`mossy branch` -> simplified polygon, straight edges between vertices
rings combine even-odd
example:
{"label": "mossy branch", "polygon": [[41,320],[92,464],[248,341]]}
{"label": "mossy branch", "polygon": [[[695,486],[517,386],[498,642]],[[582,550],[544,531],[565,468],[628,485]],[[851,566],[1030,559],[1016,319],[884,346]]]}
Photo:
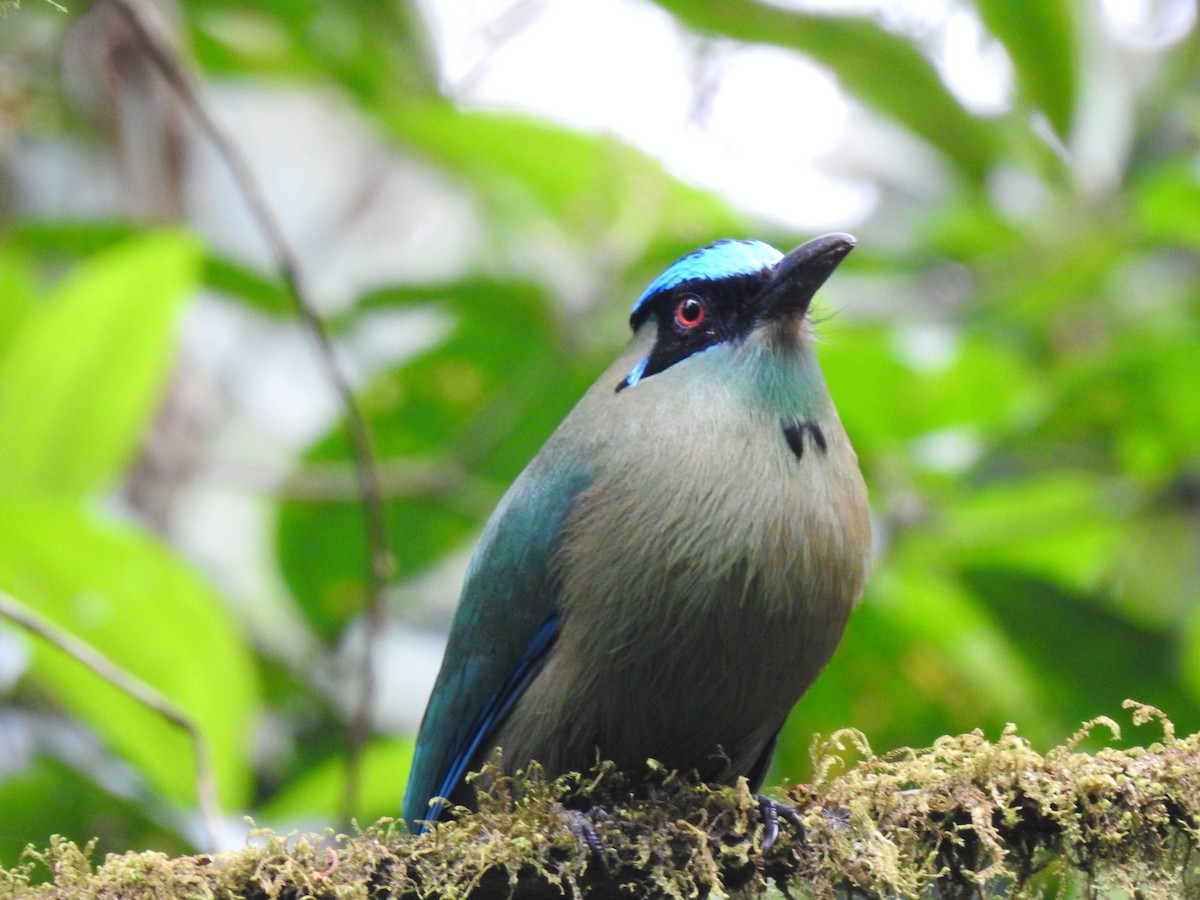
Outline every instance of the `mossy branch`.
{"label": "mossy branch", "polygon": [[[153,853],[113,855],[94,867],[90,850],[56,838],[47,851],[30,851],[22,868],[0,873],[0,897],[458,898],[627,897],[681,897],[764,892],[773,884],[799,897],[1050,897],[1073,883],[1088,897],[1116,890],[1141,898],[1200,897],[1200,735],[1178,738],[1169,720],[1153,707],[1130,703],[1136,725],[1159,719],[1163,740],[1145,747],[1078,753],[1078,743],[1098,726],[1119,733],[1111,719],[1092,720],[1067,744],[1040,755],[1010,727],[994,742],[977,732],[941,739],[929,748],[872,756],[857,732],[842,732],[818,747],[815,783],[793,787],[786,793],[805,821],[802,835],[788,825],[772,853],[763,856],[757,802],[744,784],[734,787],[692,786],[669,774],[641,798],[612,805],[596,821],[607,858],[588,857],[567,829],[560,802],[565,792],[598,801],[631,793],[620,775],[602,767],[588,782],[501,779],[479,810],[417,836],[386,820],[355,835],[287,837],[261,832],[260,845],[239,852],[172,859]],[[841,775],[832,775],[851,743],[866,757]]]}

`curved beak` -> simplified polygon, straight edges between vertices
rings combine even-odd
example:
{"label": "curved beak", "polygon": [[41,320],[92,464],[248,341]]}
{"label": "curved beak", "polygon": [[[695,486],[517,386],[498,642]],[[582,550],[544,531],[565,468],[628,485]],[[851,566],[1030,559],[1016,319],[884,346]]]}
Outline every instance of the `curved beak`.
{"label": "curved beak", "polygon": [[801,317],[805,314],[815,293],[856,245],[855,237],[844,233],[831,233],[812,239],[789,252],[776,264],[772,276],[755,301],[762,319],[772,320]]}

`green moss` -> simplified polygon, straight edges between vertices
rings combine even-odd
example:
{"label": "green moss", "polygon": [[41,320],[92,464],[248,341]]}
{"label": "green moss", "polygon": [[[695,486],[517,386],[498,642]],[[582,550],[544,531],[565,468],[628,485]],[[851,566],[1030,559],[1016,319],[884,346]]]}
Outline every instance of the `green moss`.
{"label": "green moss", "polygon": [[[1075,748],[1094,728],[1118,726],[1106,719],[1093,720],[1065,745],[1040,755],[1010,727],[992,742],[978,732],[940,739],[930,748],[873,755],[856,732],[841,732],[814,749],[816,779],[786,792],[805,822],[802,835],[786,824],[777,848],[763,856],[757,802],[744,783],[732,787],[695,785],[664,771],[651,787],[635,787],[607,766],[585,779],[485,776],[492,792],[479,796],[479,807],[416,837],[389,819],[353,835],[280,836],[267,831],[255,834],[256,846],[233,853],[172,859],[156,853],[113,855],[94,866],[92,849],[55,838],[17,869],[0,872],[0,898],[303,898],[670,897],[765,893],[774,886],[807,897],[1048,896],[1077,889],[1088,895],[1118,892],[1144,898],[1200,897],[1196,847],[1200,834],[1200,734],[1178,739],[1165,715],[1132,703],[1136,724],[1160,719],[1164,739],[1150,746],[1085,754]],[[608,813],[592,817],[606,852],[601,860],[575,844],[562,803],[572,807],[603,806]],[[847,745],[866,757],[840,775]]]}

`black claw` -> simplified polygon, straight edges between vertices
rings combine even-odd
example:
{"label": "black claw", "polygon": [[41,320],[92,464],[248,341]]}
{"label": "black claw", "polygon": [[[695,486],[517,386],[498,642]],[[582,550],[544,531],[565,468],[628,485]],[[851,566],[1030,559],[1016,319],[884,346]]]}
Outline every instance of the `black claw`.
{"label": "black claw", "polygon": [[803,819],[797,810],[791,805],[777,801],[763,795],[756,795],[758,802],[764,830],[761,844],[762,852],[765,856],[774,847],[779,835],[779,821],[780,815],[797,829],[799,835],[803,835]]}
{"label": "black claw", "polygon": [[607,814],[601,807],[592,807],[586,811],[562,807],[561,811],[566,821],[568,829],[574,838],[581,853],[599,861],[606,876],[611,875],[605,847],[595,828],[593,817],[597,819],[605,818]]}

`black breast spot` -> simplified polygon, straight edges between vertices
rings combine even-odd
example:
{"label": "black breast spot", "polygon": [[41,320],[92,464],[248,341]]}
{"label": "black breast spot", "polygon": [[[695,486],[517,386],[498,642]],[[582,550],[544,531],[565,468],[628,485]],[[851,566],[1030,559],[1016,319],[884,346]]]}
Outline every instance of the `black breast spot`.
{"label": "black breast spot", "polygon": [[827,453],[827,444],[825,436],[819,426],[813,422],[801,421],[786,422],[782,425],[785,440],[797,459],[803,459],[806,432],[810,437],[812,445],[823,455]]}

